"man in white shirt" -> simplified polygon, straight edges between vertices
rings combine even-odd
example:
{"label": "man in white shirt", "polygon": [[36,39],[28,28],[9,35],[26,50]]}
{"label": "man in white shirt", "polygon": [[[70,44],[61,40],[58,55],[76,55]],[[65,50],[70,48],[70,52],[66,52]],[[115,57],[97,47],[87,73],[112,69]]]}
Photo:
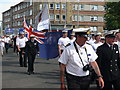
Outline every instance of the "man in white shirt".
{"label": "man in white shirt", "polygon": [[95,51],[96,53],[97,48],[103,44],[100,40],[101,40],[101,36],[98,34],[96,34],[95,37],[95,42],[92,44],[93,48]]}
{"label": "man in white shirt", "polygon": [[5,46],[6,53],[8,53],[9,46],[10,40],[9,34],[8,36],[7,34],[4,38]]}
{"label": "man in white shirt", "polygon": [[58,47],[59,55],[60,57],[62,53],[66,46],[67,45],[71,42],[70,41],[69,37],[66,36],[68,36],[68,32],[64,30],[62,31],[63,35],[60,39],[59,37],[58,43]]}
{"label": "man in white shirt", "polygon": [[[20,32],[19,37],[18,36],[16,40],[16,44],[19,54],[19,59],[20,67],[24,67],[22,66],[27,67],[27,62],[26,57],[25,48],[26,42],[29,40],[24,36],[24,32]],[[23,61],[23,59],[24,59],[24,60]]]}
{"label": "man in white shirt", "polygon": [[3,56],[4,49],[5,47],[4,36],[1,36],[0,41],[0,45],[1,55]]}
{"label": "man in white shirt", "polygon": [[76,38],[75,43],[71,44],[70,46],[66,47],[58,61],[61,63],[60,66],[60,73],[61,89],[67,88],[65,87],[64,78],[64,74],[66,70],[66,78],[67,82],[68,90],[88,90],[90,83],[89,69],[88,66],[90,64],[92,66],[96,73],[97,74],[100,87],[103,88],[104,86],[104,82],[98,66],[95,60],[96,60],[98,56],[96,54],[93,49],[90,45],[86,44],[87,38],[87,32],[81,31],[76,30],[76,32],[73,28],[73,30],[75,33]]}

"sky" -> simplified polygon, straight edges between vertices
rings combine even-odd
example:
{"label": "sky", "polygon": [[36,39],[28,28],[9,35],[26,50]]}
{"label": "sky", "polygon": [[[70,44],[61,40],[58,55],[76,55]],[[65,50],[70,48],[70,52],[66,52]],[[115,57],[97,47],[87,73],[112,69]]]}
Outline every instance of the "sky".
{"label": "sky", "polygon": [[0,22],[2,19],[2,12],[6,11],[6,10],[10,9],[10,7],[15,5],[24,0],[0,0]]}

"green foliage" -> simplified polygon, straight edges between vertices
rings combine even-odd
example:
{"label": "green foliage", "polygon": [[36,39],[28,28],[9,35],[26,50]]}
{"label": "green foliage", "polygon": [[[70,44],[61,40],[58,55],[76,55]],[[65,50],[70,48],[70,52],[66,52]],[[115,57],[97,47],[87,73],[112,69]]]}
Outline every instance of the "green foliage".
{"label": "green foliage", "polygon": [[107,30],[120,29],[120,2],[107,2],[105,6],[106,13],[104,17],[105,17],[105,22],[106,20],[105,24],[106,22],[106,27],[105,27]]}

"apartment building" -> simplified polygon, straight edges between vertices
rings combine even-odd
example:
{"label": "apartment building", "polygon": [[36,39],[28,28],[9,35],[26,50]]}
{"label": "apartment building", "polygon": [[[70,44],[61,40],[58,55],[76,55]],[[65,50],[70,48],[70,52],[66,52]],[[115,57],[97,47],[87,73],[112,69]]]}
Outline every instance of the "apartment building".
{"label": "apartment building", "polygon": [[91,28],[92,31],[103,31],[104,23],[104,16],[105,12],[104,7],[105,3],[103,2],[33,2],[30,0],[30,2],[21,2],[16,5],[11,7],[10,9],[4,12],[3,13],[3,29],[10,28],[14,28],[16,32],[21,28],[23,28],[22,21],[23,23],[23,18],[25,15],[27,22],[27,23],[31,24],[34,28],[35,24],[35,18],[37,14],[41,11],[45,3],[47,3],[49,7],[49,13],[50,23],[51,29],[56,29],[70,28],[74,27],[76,28],[83,27],[87,27]]}

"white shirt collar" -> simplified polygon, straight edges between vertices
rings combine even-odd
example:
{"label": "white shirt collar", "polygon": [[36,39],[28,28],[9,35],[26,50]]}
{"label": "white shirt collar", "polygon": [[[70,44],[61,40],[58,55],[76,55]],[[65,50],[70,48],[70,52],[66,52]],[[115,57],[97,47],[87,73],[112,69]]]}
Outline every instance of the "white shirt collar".
{"label": "white shirt collar", "polygon": [[75,41],[75,43],[78,49],[79,48],[85,48],[86,46],[86,44],[82,45],[84,46],[79,46]]}

